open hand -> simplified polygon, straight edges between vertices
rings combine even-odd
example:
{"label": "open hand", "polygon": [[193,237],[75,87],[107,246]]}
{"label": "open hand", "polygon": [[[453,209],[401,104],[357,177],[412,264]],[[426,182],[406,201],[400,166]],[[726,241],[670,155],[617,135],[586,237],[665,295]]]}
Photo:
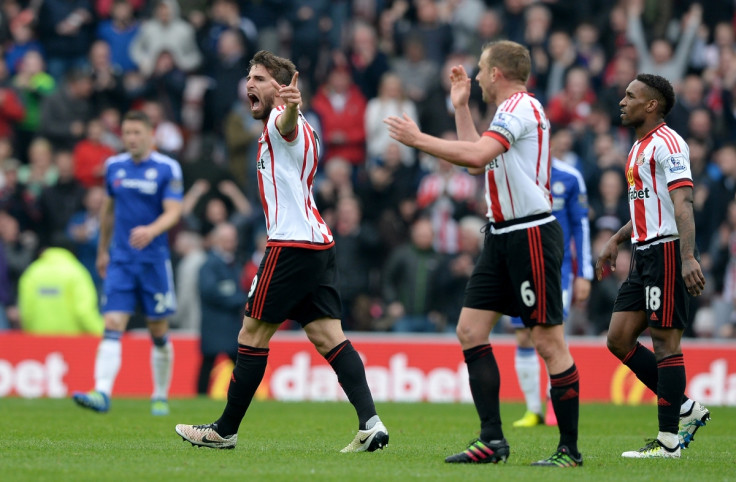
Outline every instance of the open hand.
{"label": "open hand", "polygon": [[390,137],[408,146],[415,147],[417,141],[421,133],[416,123],[404,112],[403,117],[391,116],[383,120],[388,127]]}
{"label": "open hand", "polygon": [[467,104],[469,100],[471,87],[471,81],[462,65],[452,66],[450,73],[451,89],[450,96],[453,107],[456,109]]}

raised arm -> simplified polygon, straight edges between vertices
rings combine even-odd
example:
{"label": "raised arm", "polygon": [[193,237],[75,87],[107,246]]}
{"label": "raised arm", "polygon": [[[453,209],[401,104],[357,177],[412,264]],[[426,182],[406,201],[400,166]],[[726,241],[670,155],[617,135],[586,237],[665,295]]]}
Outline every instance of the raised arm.
{"label": "raised arm", "polygon": [[[471,81],[462,65],[452,67],[450,75],[451,85],[451,99],[455,112],[455,118],[458,140],[475,142],[481,137],[478,133],[473,121],[469,106],[469,101],[471,86]],[[468,173],[475,175],[485,172],[485,166],[481,167],[468,167]]]}
{"label": "raised arm", "polygon": [[702,16],[702,5],[695,3],[691,5],[686,17],[684,32],[679,40],[671,61],[676,68],[679,76],[684,75],[690,58],[691,49],[696,37],[698,29],[700,28]]}
{"label": "raised arm", "polygon": [[451,83],[451,92],[450,90],[451,101],[455,110],[455,117],[457,134],[459,140],[476,142],[480,137],[475,127],[469,107],[469,101],[471,86],[471,81],[462,65],[451,67],[450,77]]}
{"label": "raised arm", "polygon": [[278,118],[276,122],[276,126],[282,136],[288,139],[293,139],[295,130],[297,126],[299,111],[299,106],[301,103],[301,94],[297,85],[299,72],[295,72],[290,84],[285,86],[279,86],[275,80],[272,80],[272,83],[277,90],[280,96],[285,103],[286,107],[284,111]]}

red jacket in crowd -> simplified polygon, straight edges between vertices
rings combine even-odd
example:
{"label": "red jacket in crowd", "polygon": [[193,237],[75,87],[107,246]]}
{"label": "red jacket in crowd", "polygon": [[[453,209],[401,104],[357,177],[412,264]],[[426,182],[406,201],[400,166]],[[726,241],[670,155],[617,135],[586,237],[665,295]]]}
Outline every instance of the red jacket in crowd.
{"label": "red jacket in crowd", "polygon": [[13,129],[12,124],[23,119],[25,112],[22,102],[12,89],[0,88],[0,137],[11,137],[13,133]]}
{"label": "red jacket in crowd", "polygon": [[351,85],[347,91],[345,104],[343,110],[336,110],[330,101],[325,87],[320,88],[312,100],[312,107],[320,118],[324,146],[326,150],[324,160],[327,161],[332,158],[340,157],[357,166],[365,164],[365,144],[366,140],[365,123],[366,100],[357,86]]}
{"label": "red jacket in crowd", "polygon": [[85,188],[103,185],[104,163],[107,158],[115,154],[115,151],[107,145],[91,141],[87,139],[83,139],[77,143],[74,149],[75,166],[74,169],[74,177],[82,183]]}

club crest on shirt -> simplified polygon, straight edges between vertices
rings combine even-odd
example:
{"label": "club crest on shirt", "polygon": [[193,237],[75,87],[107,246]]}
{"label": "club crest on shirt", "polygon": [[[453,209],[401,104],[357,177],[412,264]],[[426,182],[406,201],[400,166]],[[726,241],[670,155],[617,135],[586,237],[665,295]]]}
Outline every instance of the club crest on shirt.
{"label": "club crest on shirt", "polygon": [[122,182],[122,180],[126,177],[126,173],[124,169],[119,169],[115,172],[114,177],[112,181],[113,186],[116,188],[120,186]]}
{"label": "club crest on shirt", "polygon": [[644,154],[643,152],[639,154],[636,159],[636,164],[640,166],[644,164],[646,157],[645,152]]}
{"label": "club crest on shirt", "polygon": [[560,195],[564,194],[565,190],[565,186],[563,182],[557,181],[552,184],[552,190],[553,194]]}
{"label": "club crest on shirt", "polygon": [[669,172],[675,174],[680,173],[686,170],[686,160],[684,154],[672,154],[666,161],[666,165],[669,170]]}
{"label": "club crest on shirt", "polygon": [[150,168],[145,171],[144,176],[146,179],[151,180],[155,179],[158,175],[158,171],[154,168]]}

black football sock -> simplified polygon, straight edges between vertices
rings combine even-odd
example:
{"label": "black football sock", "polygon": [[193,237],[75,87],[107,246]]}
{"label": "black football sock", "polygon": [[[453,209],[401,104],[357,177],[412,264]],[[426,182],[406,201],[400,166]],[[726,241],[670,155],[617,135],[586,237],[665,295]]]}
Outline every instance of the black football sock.
{"label": "black football sock", "polygon": [[669,356],[659,361],[657,365],[658,369],[657,399],[658,411],[659,428],[660,432],[678,433],[679,418],[681,401],[686,387],[686,377],[683,354],[678,354]]}
{"label": "black football sock", "polygon": [[657,393],[658,377],[657,361],[654,353],[637,341],[636,345],[621,361],[627,366],[646,387],[656,394]]}
{"label": "black football sock", "polygon": [[363,363],[359,355],[349,340],[345,340],[327,353],[324,357],[330,364],[337,375],[338,380],[348,399],[355,409],[359,420],[359,430],[365,430],[367,421],[377,414],[372,395],[368,386]]}
{"label": "black football sock", "polygon": [[490,344],[484,344],[463,351],[465,361],[467,365],[470,387],[476,409],[480,418],[481,425],[480,440],[487,442],[504,438],[501,425],[499,391],[500,387],[500,375],[498,366]]}
{"label": "black football sock", "polygon": [[575,457],[579,455],[577,446],[578,432],[579,408],[579,374],[574,362],[571,367],[561,373],[550,375],[550,396],[557,419],[560,436],[559,446],[566,446]]}
{"label": "black football sock", "polygon": [[[640,381],[656,395],[658,388],[658,368],[655,354],[640,343],[638,341],[636,345],[622,361],[636,376]],[[681,404],[690,399],[683,393]]]}
{"label": "black football sock", "polygon": [[227,403],[222,415],[216,422],[218,434],[225,436],[237,433],[241,422],[265,373],[269,348],[256,348],[239,344],[237,360],[231,378],[227,395]]}

